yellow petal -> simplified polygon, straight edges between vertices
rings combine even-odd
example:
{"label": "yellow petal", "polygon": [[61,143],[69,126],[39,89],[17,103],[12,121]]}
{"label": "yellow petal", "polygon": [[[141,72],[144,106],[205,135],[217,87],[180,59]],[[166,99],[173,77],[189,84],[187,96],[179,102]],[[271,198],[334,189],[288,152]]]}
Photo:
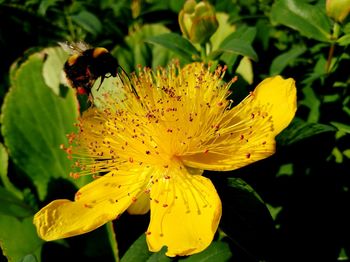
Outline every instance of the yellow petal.
{"label": "yellow petal", "polygon": [[272,118],[274,133],[276,135],[280,133],[283,129],[287,127],[292,120],[295,114],[297,108],[296,99],[296,89],[295,82],[292,78],[284,79],[278,75],[274,77],[268,78],[261,82],[256,88],[253,93],[252,100],[253,98],[253,106],[264,105],[269,105],[268,112]]}
{"label": "yellow petal", "polygon": [[217,193],[213,185],[210,180],[202,176],[196,175],[191,175],[184,170],[177,169],[170,172],[162,178],[157,180],[152,187],[151,192],[151,220],[147,233],[147,242],[150,250],[157,253],[164,245],[168,247],[166,256],[187,255],[195,254],[202,251],[210,244],[217,229],[221,214],[221,202]]}
{"label": "yellow petal", "polygon": [[142,192],[137,198],[134,203],[131,204],[127,210],[129,214],[136,215],[142,215],[147,213],[150,209],[150,197],[148,193]]}
{"label": "yellow petal", "polygon": [[41,209],[34,217],[33,221],[37,229],[38,234],[42,239],[49,241],[79,235],[91,231],[116,218],[130,206],[142,189],[142,182],[138,176],[124,175],[117,175],[113,176],[110,174],[97,179],[80,189],[76,194],[74,202],[66,199],[56,200]]}
{"label": "yellow petal", "polygon": [[288,126],[295,114],[296,108],[296,90],[294,80],[290,79],[285,80],[279,76],[265,79],[261,84],[259,84],[252,94],[242,101],[239,105],[224,113],[225,115],[217,126],[217,132],[215,137],[208,141],[202,143],[200,152],[190,153],[184,154],[180,156],[181,160],[188,166],[201,169],[222,171],[236,169],[267,157],[271,155],[275,152],[275,136]]}

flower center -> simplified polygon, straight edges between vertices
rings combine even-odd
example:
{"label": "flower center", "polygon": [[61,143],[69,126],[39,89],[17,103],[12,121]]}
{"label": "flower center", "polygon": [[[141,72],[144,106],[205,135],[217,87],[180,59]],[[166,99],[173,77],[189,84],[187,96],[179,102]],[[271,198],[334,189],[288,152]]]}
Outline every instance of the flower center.
{"label": "flower center", "polygon": [[[227,99],[229,84],[223,86],[220,82],[223,76],[221,68],[215,74],[211,73],[206,69],[198,67],[180,71],[174,65],[169,72],[163,70],[154,75],[147,68],[136,76],[132,76],[131,82],[125,81],[124,88],[120,90],[119,97],[106,97],[106,105],[104,110],[93,108],[88,110],[81,119],[79,126],[80,130],[72,153],[81,157],[77,164],[88,173],[101,172],[107,172],[113,170],[128,170],[131,166],[154,166],[167,167],[172,161],[181,162],[181,155],[201,153],[209,150],[207,142],[220,135],[220,124],[223,120],[224,113],[231,103]],[[85,156],[89,156],[92,160],[88,161]]]}

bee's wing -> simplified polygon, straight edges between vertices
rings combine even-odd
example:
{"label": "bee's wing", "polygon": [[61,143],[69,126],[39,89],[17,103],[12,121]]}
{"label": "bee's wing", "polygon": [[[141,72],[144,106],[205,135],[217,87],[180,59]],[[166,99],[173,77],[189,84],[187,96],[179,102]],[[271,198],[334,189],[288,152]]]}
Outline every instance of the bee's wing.
{"label": "bee's wing", "polygon": [[73,42],[69,42],[65,41],[67,42],[58,42],[58,43],[62,48],[64,50],[68,53],[72,55],[73,54],[80,54],[86,50],[91,49],[92,47],[83,41]]}

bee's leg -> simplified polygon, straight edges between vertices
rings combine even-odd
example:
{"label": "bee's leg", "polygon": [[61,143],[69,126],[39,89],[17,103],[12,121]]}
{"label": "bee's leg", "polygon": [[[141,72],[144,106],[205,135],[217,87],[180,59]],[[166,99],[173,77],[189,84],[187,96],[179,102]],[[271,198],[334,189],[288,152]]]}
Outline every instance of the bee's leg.
{"label": "bee's leg", "polygon": [[105,76],[101,76],[101,81],[97,89],[98,92],[104,80]]}

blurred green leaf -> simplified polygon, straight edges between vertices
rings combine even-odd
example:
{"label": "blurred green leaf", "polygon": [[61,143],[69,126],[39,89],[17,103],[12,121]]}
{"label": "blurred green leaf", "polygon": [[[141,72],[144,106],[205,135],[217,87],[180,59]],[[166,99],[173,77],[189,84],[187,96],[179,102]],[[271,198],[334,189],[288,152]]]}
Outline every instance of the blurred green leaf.
{"label": "blurred green leaf", "polygon": [[341,251],[340,249],[337,261],[344,261],[349,260],[349,255],[346,250],[345,248],[341,248]]}
{"label": "blurred green leaf", "polygon": [[31,255],[35,257],[37,261],[41,261],[41,249],[43,244],[43,240],[39,239],[35,228],[32,221],[33,217],[32,216],[21,220],[17,219],[14,217],[6,215],[0,215],[0,245],[3,252],[9,261],[28,261],[23,259],[27,258],[28,259]]}
{"label": "blurred green leaf", "polygon": [[308,107],[310,111],[309,114],[307,121],[310,122],[318,122],[320,115],[320,110],[319,110],[321,103],[317,96],[316,95],[315,91],[309,86],[307,86],[303,88],[302,91],[304,95],[304,99],[300,101],[300,104]]}
{"label": "blurred green leaf", "polygon": [[333,121],[333,122],[330,123],[340,131],[342,131],[346,133],[350,134],[350,125],[338,122]]}
{"label": "blurred green leaf", "polygon": [[59,47],[54,47],[50,48],[47,48],[43,50],[47,55],[47,57],[44,63],[43,68],[43,74],[44,80],[47,86],[49,86],[56,95],[60,95],[60,84],[62,84],[63,76],[63,66],[68,57],[69,54]]}
{"label": "blurred green leaf", "polygon": [[331,42],[331,25],[330,20],[327,16],[324,9],[316,5],[311,5],[302,0],[279,0],[274,3],[271,10],[271,18],[274,23],[279,23],[289,27],[296,30],[304,36],[320,41],[327,42]]}
{"label": "blurred green leaf", "polygon": [[280,206],[275,207],[271,205],[267,205],[267,207],[274,221],[276,221],[276,219],[279,214],[282,210],[282,207]]}
{"label": "blurred green leaf", "polygon": [[57,97],[46,85],[42,75],[44,56],[41,52],[31,56],[16,72],[16,76],[12,81],[10,90],[5,99],[2,109],[2,133],[10,155],[14,162],[25,171],[37,188],[40,199],[45,199],[49,179],[61,177],[68,178],[71,162],[64,151],[60,149],[60,145],[67,143],[66,134],[73,132],[75,123],[78,115],[78,108],[76,99],[73,90],[67,88],[65,97]]}
{"label": "blurred green leaf", "polygon": [[12,216],[16,218],[24,218],[30,216],[34,214],[34,210],[13,194],[4,188],[0,187],[0,215],[7,215]]}
{"label": "blurred green leaf", "polygon": [[218,22],[219,25],[215,33],[211,36],[210,40],[212,45],[212,50],[217,50],[226,37],[227,37],[234,32],[235,32],[236,27],[229,22],[229,15],[225,13],[217,12],[216,15]]}
{"label": "blurred green leaf", "polygon": [[49,8],[52,6],[56,5],[57,2],[59,2],[59,0],[43,0],[38,2],[41,4],[39,5],[38,12],[41,16],[45,16],[48,9]]}
{"label": "blurred green leaf", "polygon": [[5,147],[0,142],[0,178],[2,182],[5,186],[6,188],[6,185],[9,181],[7,176],[8,164],[8,154]]}
{"label": "blurred green leaf", "polygon": [[31,254],[27,255],[18,261],[21,262],[37,262],[40,260],[37,260],[35,256]]}
{"label": "blurred green leaf", "polygon": [[344,159],[342,152],[338,149],[340,148],[334,147],[331,153],[332,153],[333,158],[334,156],[334,161],[338,164],[339,164],[343,163]]}
{"label": "blurred green leaf", "polygon": [[76,23],[88,32],[94,35],[95,35],[99,34],[102,30],[103,27],[101,22],[97,16],[89,11],[84,10],[76,14],[71,16],[72,21],[74,21]]}
{"label": "blurred green leaf", "polygon": [[287,175],[288,176],[292,176],[293,174],[293,165],[292,163],[289,163],[281,165],[276,175],[276,177]]}
{"label": "blurred green leaf", "polygon": [[145,41],[153,44],[157,44],[165,47],[169,49],[185,59],[190,62],[195,60],[198,59],[199,55],[200,55],[197,49],[186,39],[177,34],[173,33],[165,33],[167,34],[163,34],[151,37],[145,40]]}
{"label": "blurred green leaf", "polygon": [[154,24],[156,25],[145,25],[138,30],[132,33],[125,38],[126,46],[119,46],[110,52],[118,59],[120,65],[123,67],[126,72],[130,72],[134,71],[139,65],[144,66],[151,66],[154,68],[161,66],[165,67],[169,62],[173,56],[174,53],[169,49],[159,45],[151,45],[145,44],[145,40],[150,37],[160,34],[169,32],[169,29],[162,25]]}
{"label": "blurred green leaf", "polygon": [[295,118],[287,129],[286,129],[279,135],[278,135],[276,139],[279,144],[283,146],[288,145],[290,145],[300,141],[314,136],[322,133],[329,132],[336,132],[337,130],[335,127],[328,125],[316,123],[312,123],[306,122],[298,118]]}
{"label": "blurred green leaf", "polygon": [[312,88],[307,84],[310,84],[317,80],[321,81],[321,83],[323,83],[326,76],[326,67],[327,61],[325,57],[324,56],[320,56],[317,60],[316,65],[315,63],[314,67],[311,72],[306,74],[307,77],[301,83],[307,86],[302,90],[305,94],[305,96],[315,96],[315,94],[310,94],[315,92],[314,91],[309,89]]}
{"label": "blurred green leaf", "polygon": [[273,60],[271,65],[270,68],[270,75],[275,75],[279,74],[291,63],[298,57],[303,54],[306,50],[306,46],[295,46],[288,51],[279,55]]}
{"label": "blurred green leaf", "polygon": [[253,84],[254,77],[253,66],[251,60],[247,57],[243,57],[238,66],[236,72],[236,74],[238,74],[249,84]]}
{"label": "blurred green leaf", "polygon": [[342,152],[344,156],[348,158],[349,160],[350,158],[350,149],[347,149]]}
{"label": "blurred green leaf", "polygon": [[340,46],[346,46],[350,45],[350,34],[347,34],[343,36],[338,39],[337,42]]}

